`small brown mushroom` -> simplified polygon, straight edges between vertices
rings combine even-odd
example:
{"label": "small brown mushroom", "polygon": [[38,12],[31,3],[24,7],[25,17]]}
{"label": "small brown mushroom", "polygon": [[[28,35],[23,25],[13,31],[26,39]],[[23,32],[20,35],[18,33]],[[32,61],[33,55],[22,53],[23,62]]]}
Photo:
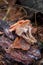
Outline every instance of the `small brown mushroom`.
{"label": "small brown mushroom", "polygon": [[9,47],[13,49],[14,48],[25,50],[26,50],[30,49],[30,45],[22,38],[18,38],[18,37],[14,40],[13,44],[9,45],[11,46]]}
{"label": "small brown mushroom", "polygon": [[[23,38],[29,43],[36,43],[37,41],[33,35],[32,34],[32,25],[30,20],[22,20],[20,21],[19,21],[11,26],[10,29],[10,31],[13,31],[14,30],[18,36],[22,37]],[[28,33],[27,34],[27,32],[28,32]]]}

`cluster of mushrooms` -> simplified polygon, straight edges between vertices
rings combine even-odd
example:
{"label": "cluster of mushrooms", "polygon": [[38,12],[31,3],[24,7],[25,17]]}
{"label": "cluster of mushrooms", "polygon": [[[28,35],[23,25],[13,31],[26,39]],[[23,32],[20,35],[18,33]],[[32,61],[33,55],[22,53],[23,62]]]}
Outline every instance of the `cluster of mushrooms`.
{"label": "cluster of mushrooms", "polygon": [[[41,54],[40,53],[38,43],[37,45],[38,42],[35,36],[36,31],[37,33],[37,28],[33,27],[30,20],[20,20],[10,26],[8,24],[6,21],[0,21],[0,26],[1,24],[0,28],[1,27],[0,35],[1,35],[0,38],[0,45],[5,51],[5,57],[9,58],[7,59],[12,58],[10,59],[14,60],[18,62],[22,62],[24,64],[28,64],[26,65],[31,64],[36,60],[39,60],[41,58]],[[2,26],[3,26],[3,27],[2,28]],[[2,33],[3,34],[1,34],[1,33]]]}

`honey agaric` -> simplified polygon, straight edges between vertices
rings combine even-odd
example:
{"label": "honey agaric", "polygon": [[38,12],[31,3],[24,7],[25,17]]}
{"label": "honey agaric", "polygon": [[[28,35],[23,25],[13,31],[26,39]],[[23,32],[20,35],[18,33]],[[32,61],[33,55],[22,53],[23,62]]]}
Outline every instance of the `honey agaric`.
{"label": "honey agaric", "polygon": [[30,49],[30,46],[24,39],[20,38],[17,37],[14,41],[13,44],[10,45],[11,48],[15,48],[19,49],[26,50]]}
{"label": "honey agaric", "polygon": [[37,41],[33,35],[32,34],[32,30],[33,28],[30,20],[21,20],[11,26],[10,29],[10,31],[15,31],[17,35],[22,37],[29,43],[33,43],[31,44],[37,43]]}

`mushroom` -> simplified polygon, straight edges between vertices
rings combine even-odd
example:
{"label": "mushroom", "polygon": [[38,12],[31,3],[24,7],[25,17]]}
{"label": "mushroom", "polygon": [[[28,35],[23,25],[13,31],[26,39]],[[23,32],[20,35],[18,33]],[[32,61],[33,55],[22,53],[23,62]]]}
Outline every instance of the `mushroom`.
{"label": "mushroom", "polygon": [[29,50],[30,49],[30,45],[22,38],[17,37],[14,41],[10,46],[9,48],[14,49],[18,49],[25,50]]}
{"label": "mushroom", "polygon": [[32,34],[32,30],[33,28],[30,20],[21,20],[11,26],[10,29],[10,31],[13,31],[14,30],[18,36],[19,36],[25,39],[28,43],[33,43],[31,44],[36,43],[37,43],[37,41],[33,35]]}

